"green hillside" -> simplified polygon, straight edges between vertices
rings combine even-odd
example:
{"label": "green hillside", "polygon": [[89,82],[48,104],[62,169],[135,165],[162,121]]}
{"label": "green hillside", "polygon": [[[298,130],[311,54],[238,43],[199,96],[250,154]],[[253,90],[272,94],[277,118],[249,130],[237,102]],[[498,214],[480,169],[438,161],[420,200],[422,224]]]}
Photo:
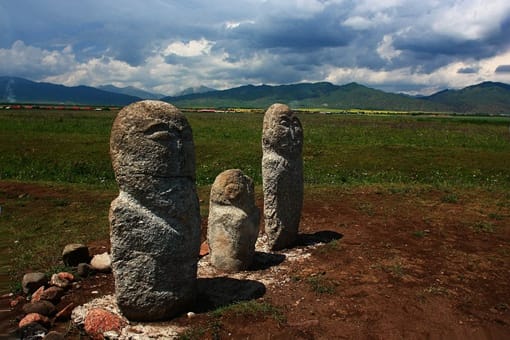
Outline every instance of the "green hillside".
{"label": "green hillside", "polygon": [[502,83],[492,82],[483,82],[481,84],[470,86],[460,90],[445,90],[428,97],[426,100],[448,106],[453,111],[467,113],[505,114],[510,114],[510,85]]}
{"label": "green hillside", "polygon": [[447,109],[443,104],[434,103],[421,99],[414,98],[400,94],[388,93],[361,85],[355,83],[351,83],[343,86],[339,86],[335,91],[319,98],[313,98],[302,100],[298,105],[302,107],[327,107],[345,109],[353,108],[371,110],[419,111],[447,111]]}
{"label": "green hillside", "polygon": [[220,91],[213,91],[207,93],[173,97],[166,97],[162,99],[181,107],[229,107],[262,108],[277,102],[285,103],[296,109],[300,108],[349,109],[354,108],[372,110],[421,111],[447,111],[447,107],[443,104],[415,98],[400,94],[387,93],[355,83],[339,86],[324,82],[318,83],[307,83],[275,86],[263,85],[257,86],[251,85]]}
{"label": "green hillside", "polygon": [[76,105],[74,104],[91,105],[109,105],[122,106],[140,100],[140,98],[132,96],[100,90],[92,87],[84,86],[69,87],[55,84],[40,82],[35,82],[21,78],[11,77],[0,77],[0,102],[9,103],[31,103]]}

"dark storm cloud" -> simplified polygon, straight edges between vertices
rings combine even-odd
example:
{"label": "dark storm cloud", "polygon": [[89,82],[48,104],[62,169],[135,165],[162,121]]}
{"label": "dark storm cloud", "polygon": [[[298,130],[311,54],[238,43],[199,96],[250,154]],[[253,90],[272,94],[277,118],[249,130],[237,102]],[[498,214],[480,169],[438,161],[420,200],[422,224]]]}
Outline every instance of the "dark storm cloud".
{"label": "dark storm cloud", "polygon": [[[500,31],[495,34],[477,38],[453,37],[430,32],[430,33],[412,35],[407,37],[403,37],[395,40],[395,47],[399,49],[406,50],[418,53],[426,53],[432,55],[445,55],[453,57],[462,57],[466,56],[473,57],[477,59],[489,56],[506,49],[505,44],[508,38],[502,41]],[[510,36],[510,30],[506,33],[506,37]]]}
{"label": "dark storm cloud", "polygon": [[510,73],[510,65],[500,65],[496,68],[495,73]]}
{"label": "dark storm cloud", "polygon": [[462,74],[474,74],[478,72],[479,70],[479,68],[475,67],[464,67],[466,68],[462,68],[458,69],[457,73]]}
{"label": "dark storm cloud", "polygon": [[[8,47],[17,40],[23,41],[27,44],[48,48],[55,44],[63,45],[70,44],[74,46],[75,51],[80,51],[80,57],[87,58],[104,55],[114,57],[127,62],[132,65],[139,65],[151,53],[155,43],[174,37],[183,37],[190,39],[201,36],[203,30],[197,22],[188,20],[189,12],[180,13],[184,11],[178,2],[170,1],[141,2],[137,1],[86,1],[82,2],[51,0],[40,1],[21,0],[16,2],[10,1],[0,5],[0,9],[12,15],[10,38],[2,39],[0,47]],[[184,10],[192,10],[185,6]]]}
{"label": "dark storm cloud", "polygon": [[311,51],[329,47],[346,46],[352,38],[349,35],[342,31],[341,27],[334,19],[327,16],[320,16],[306,19],[292,18],[288,19],[282,18],[269,18],[257,23],[242,25],[231,34],[231,37],[245,42],[246,47],[273,49],[271,48],[286,48],[299,51]]}

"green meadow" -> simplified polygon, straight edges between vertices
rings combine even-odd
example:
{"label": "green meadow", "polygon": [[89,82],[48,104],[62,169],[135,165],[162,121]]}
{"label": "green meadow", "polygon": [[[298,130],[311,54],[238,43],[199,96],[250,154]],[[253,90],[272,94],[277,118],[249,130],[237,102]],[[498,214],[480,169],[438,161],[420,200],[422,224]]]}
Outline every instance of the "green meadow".
{"label": "green meadow", "polygon": [[[494,117],[450,117],[334,115],[302,114],[301,118],[305,133],[304,151],[305,179],[307,184],[320,185],[370,184],[377,183],[477,186],[489,188],[508,188],[510,184],[508,168],[510,164],[510,118]],[[7,180],[86,184],[98,188],[115,188],[108,152],[109,133],[115,112],[5,111],[0,113],[0,179]],[[211,184],[217,174],[228,168],[240,168],[253,178],[257,184],[261,183],[260,168],[261,150],[260,146],[262,115],[243,113],[186,113],[193,130],[196,149],[197,185],[202,186]]]}
{"label": "green meadow", "polygon": [[[0,115],[0,233],[2,240],[2,257],[9,261],[1,266],[9,274],[0,281],[16,282],[25,270],[50,270],[58,264],[61,249],[66,243],[87,242],[108,238],[108,207],[117,190],[109,158],[109,133],[116,112],[50,111],[29,110],[25,111],[3,110]],[[510,192],[510,117],[489,117],[333,114],[329,115],[302,113],[300,117],[305,133],[303,156],[307,195],[334,190],[348,190],[362,186],[373,186],[411,190],[429,188],[453,192],[466,192],[472,190],[488,192]],[[239,168],[254,179],[260,196],[261,174],[261,132],[263,115],[253,113],[211,113],[187,112],[186,115],[193,129],[196,152],[197,183],[204,216],[207,211],[208,190],[217,174],[229,168]],[[23,186],[39,188],[40,194],[23,192]]]}

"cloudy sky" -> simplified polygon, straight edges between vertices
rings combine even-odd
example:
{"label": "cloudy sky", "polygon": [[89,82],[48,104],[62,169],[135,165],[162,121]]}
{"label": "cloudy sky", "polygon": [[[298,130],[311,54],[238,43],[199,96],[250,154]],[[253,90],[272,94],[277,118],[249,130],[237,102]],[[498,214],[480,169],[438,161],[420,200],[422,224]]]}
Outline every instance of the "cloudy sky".
{"label": "cloudy sky", "polygon": [[100,85],[133,86],[159,93],[172,94],[188,87],[202,85],[222,89],[248,84],[285,84],[304,82],[328,81],[339,85],[355,82],[387,91],[425,94],[446,88],[458,88],[488,80],[510,83],[510,0],[221,0],[143,0],[0,0],[0,74],[69,85]]}

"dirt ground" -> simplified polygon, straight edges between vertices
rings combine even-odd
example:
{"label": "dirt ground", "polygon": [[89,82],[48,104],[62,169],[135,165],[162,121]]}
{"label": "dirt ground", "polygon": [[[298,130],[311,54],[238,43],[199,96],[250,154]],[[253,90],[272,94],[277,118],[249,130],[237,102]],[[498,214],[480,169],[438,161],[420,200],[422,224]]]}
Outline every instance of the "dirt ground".
{"label": "dirt ground", "polygon": [[[412,189],[368,187],[317,191],[314,195],[306,194],[301,223],[301,244],[291,251],[272,255],[259,253],[256,265],[245,277],[257,279],[264,289],[256,301],[275,308],[271,311],[241,313],[228,309],[220,316],[210,313],[212,307],[198,308],[196,318],[181,316],[172,322],[189,328],[185,335],[189,338],[220,339],[493,339],[510,339],[510,195],[501,193],[465,191],[454,194],[435,189]],[[113,293],[112,275],[101,274],[81,281],[81,289],[72,290],[60,304],[81,304],[100,295]],[[92,253],[102,253],[108,246],[108,240],[89,245]],[[79,338],[77,331],[71,330],[68,336]],[[265,261],[269,255],[281,261]],[[67,325],[61,324],[59,329],[68,330]]]}

